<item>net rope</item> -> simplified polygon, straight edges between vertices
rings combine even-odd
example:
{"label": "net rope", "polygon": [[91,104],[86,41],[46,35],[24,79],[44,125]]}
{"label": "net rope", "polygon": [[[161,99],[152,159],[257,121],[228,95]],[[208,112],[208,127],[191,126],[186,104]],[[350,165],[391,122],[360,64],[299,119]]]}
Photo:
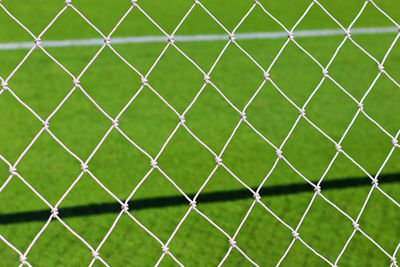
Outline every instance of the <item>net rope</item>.
{"label": "net rope", "polygon": [[[3,93],[11,94],[21,105],[32,113],[43,126],[14,163],[9,162],[4,156],[0,155],[0,159],[8,165],[10,174],[0,188],[0,193],[12,179],[19,179],[38,197],[49,207],[49,218],[31,242],[25,251],[20,251],[0,233],[0,240],[19,255],[20,265],[32,266],[27,256],[38,239],[53,220],[57,220],[88,248],[88,253],[92,253],[91,267],[97,260],[109,267],[109,263],[101,256],[100,251],[122,216],[126,215],[160,244],[160,257],[154,265],[158,266],[167,255],[180,266],[185,266],[168,246],[190,213],[196,212],[216,229],[226,236],[227,252],[220,261],[219,266],[223,264],[233,250],[238,250],[252,265],[259,266],[240,246],[235,240],[256,204],[259,205],[292,233],[292,240],[277,264],[278,267],[288,254],[295,242],[300,242],[313,253],[331,266],[338,266],[341,257],[349,245],[356,232],[362,233],[374,246],[385,254],[391,267],[398,266],[395,255],[400,250],[400,242],[392,254],[387,251],[377,242],[363,231],[359,221],[373,191],[377,191],[400,208],[400,204],[382,189],[379,185],[380,174],[395,150],[400,148],[399,139],[400,129],[394,137],[364,110],[363,102],[374,87],[380,77],[385,76],[391,80],[395,86],[400,88],[400,84],[384,68],[385,61],[400,37],[399,32],[381,60],[374,57],[351,37],[351,29],[368,5],[372,6],[392,22],[395,27],[400,31],[400,25],[387,14],[372,0],[365,1],[350,25],[345,27],[317,0],[312,1],[291,29],[287,28],[263,6],[261,2],[255,0],[251,7],[231,32],[203,5],[201,0],[195,0],[173,31],[169,34],[150,16],[141,8],[140,1],[134,0],[127,4],[127,10],[109,34],[104,34],[74,6],[71,0],[66,0],[64,6],[39,35],[35,35],[4,6],[0,1],[0,8],[33,38],[32,47],[7,78],[0,77],[1,83],[0,98]],[[57,208],[86,172],[106,192],[121,205],[121,211],[98,246],[94,247],[64,222]],[[46,131],[58,144],[81,164],[81,172],[55,205],[51,205],[18,171],[18,164],[36,141]],[[41,117],[15,93],[8,83],[36,48],[44,53],[71,77],[72,88],[51,114],[46,118]],[[132,191],[127,199],[121,200],[98,179],[90,170],[90,161],[112,131],[117,131],[137,149],[149,158],[149,170]],[[163,241],[153,233],[133,215],[128,203],[151,173],[159,171],[188,201],[188,209],[168,239]],[[114,119],[85,91],[79,80],[105,48],[110,49],[115,55],[140,76],[142,85]],[[75,90],[80,90],[110,122],[110,127],[87,159],[81,159],[62,142],[51,130],[51,120]],[[45,33],[68,8],[75,12],[100,35],[104,43],[78,76],[75,76],[53,56],[46,49],[42,44],[41,38]],[[136,143],[120,128],[118,120],[143,90],[150,90],[170,109],[176,114],[177,124],[157,154],[153,157]],[[193,198],[189,197],[159,165],[157,161],[179,128],[183,128],[215,158],[215,166]],[[247,189],[254,199],[233,235],[229,235],[197,206],[197,199],[218,168],[223,168],[236,180]],[[204,77],[204,82],[194,98],[181,115],[152,85],[148,77],[168,49],[175,49],[197,68]],[[141,73],[135,66],[121,55],[112,45],[112,36],[119,26],[134,9],[141,13],[166,36],[166,45],[147,73]],[[238,122],[220,152],[214,151],[193,132],[186,124],[185,115],[192,107],[208,84],[238,113]],[[276,160],[257,189],[254,190],[235,174],[223,161],[223,155],[241,124],[246,124],[261,138],[276,151]],[[314,193],[306,209],[297,225],[293,228],[283,220],[261,200],[260,191],[280,161],[285,162],[298,176],[309,184]],[[299,230],[312,205],[318,196],[338,211],[348,220],[348,224],[353,230],[335,261],[330,261],[304,240]],[[209,70],[204,70],[180,48],[174,39],[174,35],[195,8],[203,9],[226,33],[227,39],[226,44]],[[232,45],[240,49],[260,70],[260,85],[242,110],[236,107],[212,80],[212,72],[226,50]],[[321,184],[335,161],[341,153],[371,179],[371,188],[357,217],[353,218],[324,196]],[[296,105],[273,80],[269,74],[282,53],[289,43],[293,43],[321,69],[321,79],[303,106]],[[300,120],[304,120],[332,143],[332,147],[336,152],[317,183],[313,183],[294,166],[285,156],[284,147]],[[298,110],[298,117],[281,144],[274,144],[258,130],[247,118],[246,111],[266,84],[270,84],[292,105]],[[352,120],[339,140],[334,140],[307,117],[306,110],[308,104],[326,79],[330,80],[353,101],[357,109]],[[235,33],[255,8],[260,8],[266,16],[272,19],[286,32],[288,37],[268,67],[264,67],[259,63],[236,41]],[[387,141],[393,145],[386,158],[375,175],[369,173],[342,148],[341,144],[358,116],[364,116],[387,136]],[[335,23],[343,30],[344,38],[325,67],[317,59],[296,41],[295,29],[313,6],[320,8]],[[329,74],[329,68],[346,41],[351,43],[377,64],[377,76],[359,101],[353,96]]]}

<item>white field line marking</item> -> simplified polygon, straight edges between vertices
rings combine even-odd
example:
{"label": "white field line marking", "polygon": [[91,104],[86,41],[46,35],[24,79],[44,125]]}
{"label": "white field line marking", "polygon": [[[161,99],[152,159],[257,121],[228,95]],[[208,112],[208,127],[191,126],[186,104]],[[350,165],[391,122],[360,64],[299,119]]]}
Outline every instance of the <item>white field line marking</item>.
{"label": "white field line marking", "polygon": [[[42,44],[45,47],[59,47],[82,46],[97,46],[103,44],[103,40],[99,38],[94,38],[90,39],[64,40],[55,40],[43,41]],[[138,36],[136,37],[119,37],[111,38],[111,44],[117,44],[142,43],[158,43],[167,41],[167,36]],[[182,42],[216,41],[221,40],[227,40],[228,36],[225,34],[202,34],[198,35],[175,35],[174,37],[175,41]],[[281,31],[279,32],[265,32],[243,33],[239,33],[235,34],[235,39],[243,40],[266,39],[271,39],[286,38],[288,33]],[[340,29],[319,29],[315,30],[301,30],[293,32],[295,37],[312,37],[344,35],[344,31]],[[355,28],[351,30],[351,34],[372,34],[395,33],[399,30],[395,27],[373,27],[369,28]],[[32,42],[12,42],[8,43],[0,43],[0,50],[30,49],[35,44]]]}

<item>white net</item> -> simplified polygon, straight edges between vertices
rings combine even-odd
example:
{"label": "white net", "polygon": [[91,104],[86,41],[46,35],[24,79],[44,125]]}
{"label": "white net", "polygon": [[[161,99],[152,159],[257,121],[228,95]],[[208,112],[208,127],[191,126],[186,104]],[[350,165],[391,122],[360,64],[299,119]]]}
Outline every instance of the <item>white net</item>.
{"label": "white net", "polygon": [[[382,58],[377,59],[351,37],[352,28],[367,6],[372,6],[392,22],[394,30],[400,30],[400,25],[394,20],[372,0],[367,0],[349,25],[343,25],[317,0],[312,1],[292,29],[287,28],[257,0],[254,3],[234,29],[229,30],[203,5],[201,0],[196,0],[180,21],[173,32],[167,33],[141,6],[140,1],[132,0],[130,6],[115,26],[112,31],[106,34],[102,32],[81,13],[70,0],[66,0],[65,5],[39,35],[34,34],[0,2],[1,9],[21,27],[32,36],[33,40],[29,51],[8,77],[1,77],[1,87],[0,94],[11,94],[21,105],[32,113],[42,125],[41,129],[14,163],[0,155],[0,159],[9,166],[10,175],[0,187],[0,193],[4,190],[12,179],[19,179],[49,207],[49,218],[24,252],[20,251],[0,233],[0,239],[19,255],[20,264],[31,266],[28,255],[38,239],[53,220],[57,220],[70,232],[86,246],[93,257],[90,267],[97,261],[109,266],[106,259],[101,256],[101,249],[122,216],[128,216],[161,245],[160,256],[155,265],[162,263],[165,257],[171,257],[179,266],[184,265],[169,247],[171,242],[190,213],[197,213],[225,236],[228,246],[225,256],[220,259],[219,266],[224,263],[234,249],[238,251],[252,264],[258,266],[257,262],[250,257],[236,240],[241,229],[256,205],[260,205],[278,221],[291,231],[293,239],[282,255],[277,265],[281,264],[295,243],[300,242],[329,265],[334,266],[339,265],[341,257],[348,247],[356,232],[360,233],[387,256],[389,266],[398,266],[395,256],[400,247],[400,243],[393,252],[388,252],[376,241],[363,231],[363,226],[358,223],[373,191],[377,191],[400,208],[400,204],[379,186],[380,174],[394,151],[400,148],[399,140],[400,130],[393,136],[363,109],[364,100],[374,87],[380,77],[385,76],[391,80],[394,85],[400,89],[400,84],[384,69],[385,61],[400,37],[400,32]],[[57,203],[53,204],[46,200],[18,171],[18,164],[40,136],[46,132],[64,149],[81,164],[81,172]],[[89,175],[117,202],[121,205],[121,211],[98,246],[94,247],[65,222],[62,215],[57,209],[85,173]],[[44,53],[72,78],[73,87],[57,107],[47,118],[43,118],[16,94],[9,82],[35,49],[39,49]],[[90,167],[91,160],[112,131],[118,132],[136,148],[149,158],[149,170],[126,199],[120,199],[93,174]],[[167,240],[162,240],[137,219],[128,204],[137,191],[152,172],[159,172],[187,199],[188,205],[187,211]],[[119,113],[116,117],[112,117],[94,100],[80,83],[80,79],[104,49],[109,49],[116,55],[133,71],[141,77],[142,86]],[[82,159],[66,146],[51,130],[52,119],[76,89],[80,90],[110,122],[109,129],[87,159]],[[104,43],[78,76],[74,76],[70,71],[46,50],[45,40],[42,45],[41,38],[67,9],[71,9],[75,12],[100,35]],[[119,126],[119,119],[143,90],[150,90],[170,109],[176,114],[177,124],[158,153],[153,156],[131,139]],[[206,179],[194,197],[190,198],[157,162],[159,158],[179,128],[184,129],[215,158],[215,167]],[[223,168],[246,189],[255,199],[233,235],[230,235],[197,207],[197,200],[202,191],[219,168]],[[194,98],[183,113],[179,113],[152,85],[152,81],[148,77],[158,63],[163,60],[163,56],[167,49],[175,49],[200,71],[204,77],[204,83]],[[185,115],[192,107],[208,84],[237,112],[237,124],[221,151],[214,151],[204,142],[186,125]],[[276,161],[256,190],[249,186],[223,162],[224,153],[241,124],[246,124],[271,147],[276,151]],[[284,162],[313,188],[315,192],[298,224],[292,227],[282,219],[261,200],[260,190],[266,183],[280,161]],[[141,73],[135,66],[135,62],[127,61],[113,46],[113,33],[133,10],[140,12],[165,35],[166,45],[147,73]],[[313,247],[302,239],[300,228],[316,198],[320,198],[337,210],[348,220],[348,227],[354,229],[335,261],[328,260],[317,247]],[[229,46],[237,46],[259,69],[262,82],[243,110],[236,107],[212,80],[213,70]],[[225,32],[226,44],[209,70],[203,69],[179,47],[179,38],[174,38],[178,30],[194,9],[203,9]],[[321,69],[321,80],[303,106],[296,105],[273,80],[269,74],[272,69],[289,43],[293,43]],[[371,179],[371,188],[357,217],[352,217],[324,196],[322,182],[340,153]],[[332,143],[332,148],[337,150],[318,182],[314,183],[297,169],[285,156],[285,145],[301,120],[305,121]],[[274,144],[246,118],[246,111],[266,84],[270,84],[292,105],[298,110],[298,117],[281,144]],[[357,109],[352,120],[339,140],[334,140],[307,117],[306,111],[308,104],[326,80],[330,80],[353,101]],[[268,67],[261,65],[235,40],[245,36],[236,33],[237,29],[256,8],[262,9],[265,14],[279,25],[288,37]],[[387,136],[387,142],[393,146],[376,175],[372,175],[340,146],[358,116],[363,116],[369,120]],[[296,41],[296,31],[298,24],[306,17],[312,6],[320,8],[335,23],[340,27],[344,37],[327,65],[323,65],[309,52]],[[345,43],[351,43],[376,63],[376,76],[361,99],[357,99],[329,74],[329,68]],[[116,43],[122,40],[116,38]],[[213,36],[217,39],[222,36]]]}

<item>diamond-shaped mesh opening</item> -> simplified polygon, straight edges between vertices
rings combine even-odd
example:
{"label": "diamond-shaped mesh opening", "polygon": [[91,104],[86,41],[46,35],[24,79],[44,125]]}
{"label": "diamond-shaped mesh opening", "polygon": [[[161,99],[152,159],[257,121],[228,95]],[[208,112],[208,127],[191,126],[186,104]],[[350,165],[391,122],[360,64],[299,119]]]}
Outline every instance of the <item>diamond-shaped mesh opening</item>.
{"label": "diamond-shaped mesh opening", "polygon": [[321,187],[324,191],[324,195],[338,207],[352,217],[355,218],[359,213],[371,188],[371,180],[365,173],[346,157],[340,153],[335,159],[329,171],[324,175],[321,183]]}
{"label": "diamond-shaped mesh opening", "polygon": [[[169,108],[161,98],[147,87],[144,87],[136,96],[133,101],[122,114],[119,119],[120,128],[132,141],[153,155],[159,152],[162,146],[165,142],[178,123],[178,118],[174,111]],[[158,126],[162,124],[162,129]]]}
{"label": "diamond-shaped mesh opening", "polygon": [[[130,3],[124,0],[117,0],[110,2],[105,2],[100,5],[93,5],[92,0],[81,0],[73,3],[75,7],[90,21],[101,31],[107,33],[111,31],[115,26],[116,24],[127,11],[131,7]],[[98,15],[101,14],[101,16]]]}
{"label": "diamond-shaped mesh opening", "polygon": [[[197,266],[206,264],[217,265],[218,263],[223,257],[229,245],[228,240],[219,230],[214,227],[206,220],[194,211],[192,211],[187,217],[172,241],[170,245],[171,249],[172,250],[176,251],[177,256],[181,259],[183,264],[188,265],[195,265]],[[196,236],[198,231],[203,232],[208,238],[202,242],[189,242],[192,238]],[[202,254],[197,254],[196,251],[202,251]],[[215,255],[210,259],[210,255]]]}
{"label": "diamond-shaped mesh opening", "polygon": [[388,53],[387,54],[387,58],[384,64],[385,67],[387,72],[389,73],[391,77],[397,81],[399,80],[400,76],[398,73],[399,73],[399,65],[395,63],[397,62],[399,57],[400,57],[400,44],[397,40],[396,42],[393,42],[393,46],[392,50]]}
{"label": "diamond-shaped mesh opening", "polygon": [[254,127],[262,136],[272,142],[275,146],[279,146],[284,140],[290,131],[299,116],[298,110],[288,101],[285,98],[272,84],[266,82],[262,87],[248,107],[246,111],[247,120],[252,125],[249,127]]}
{"label": "diamond-shaped mesh opening", "polygon": [[[267,173],[264,179],[264,183],[260,191],[261,201],[271,210],[285,222],[293,227],[294,227],[298,224],[314,194],[313,187],[293,170],[287,163],[282,160],[279,160],[272,172]],[[283,201],[285,205],[281,205]]]}
{"label": "diamond-shaped mesh opening", "polygon": [[[80,80],[82,86],[85,90],[110,116],[114,117],[118,115],[123,108],[137,91],[140,87],[140,76],[136,73],[116,55],[110,49],[105,48],[82,77]],[[116,86],[122,79],[124,82],[124,86]],[[99,73],[102,78],[99,79]]]}
{"label": "diamond-shaped mesh opening", "polygon": [[[390,113],[398,114],[400,111],[399,105],[392,104],[400,101],[400,90],[391,90],[391,88],[396,86],[389,78],[385,76],[381,76],[378,80],[373,88],[365,99],[364,104],[364,109],[368,116],[372,119],[392,135],[395,136],[399,129],[400,128],[394,125],[400,125],[400,119],[395,116],[386,116]],[[392,99],[393,103],[391,101],[387,103],[388,98]],[[389,91],[393,91],[392,92],[388,94]]]}
{"label": "diamond-shaped mesh opening", "polygon": [[[49,202],[54,203],[58,200],[73,181],[78,176],[81,171],[79,162],[71,155],[47,133],[43,132],[36,140],[21,160],[19,165],[18,171],[31,185],[37,189],[39,193],[43,195]],[[43,161],[37,162],[37,158],[46,158]],[[59,175],[55,175],[56,170],[60,170]]]}
{"label": "diamond-shaped mesh opening", "polygon": [[[78,234],[90,244],[94,246],[98,245],[102,240],[108,231],[117,216],[121,210],[120,204],[99,185],[89,174],[83,175],[72,189],[66,196],[59,205],[59,217]],[[94,177],[101,182],[99,177]],[[96,206],[92,204],[96,202]],[[98,223],[100,219],[102,223]]]}
{"label": "diamond-shaped mesh opening", "polygon": [[[368,3],[362,13],[358,19],[352,26],[356,28],[363,27],[383,27],[392,28],[392,31],[388,31],[388,33],[382,36],[366,35],[361,35],[356,33],[352,34],[353,40],[374,57],[380,61],[388,50],[394,39],[398,33],[394,28],[396,25],[381,12],[370,3]],[[378,49],[374,48],[378,47]]]}
{"label": "diamond-shaped mesh opening", "polygon": [[[400,214],[397,206],[379,191],[375,189],[371,196],[370,200],[367,204],[365,209],[360,219],[360,227],[374,240],[387,251],[391,252],[394,251],[397,246],[400,233],[398,232],[399,227],[398,223]],[[383,235],[382,231],[389,234],[387,235]]]}
{"label": "diamond-shaped mesh opening", "polygon": [[30,107],[40,116],[44,119],[53,112],[69,91],[73,87],[72,80],[61,68],[44,53],[36,48],[29,56],[24,63],[12,77],[9,83],[10,89],[24,102]]}
{"label": "diamond-shaped mesh opening", "polygon": [[[218,63],[211,74],[211,78],[214,83],[229,100],[239,109],[243,109],[247,103],[257,90],[263,80],[262,71],[252,62],[250,58],[241,51],[238,47],[233,44],[230,44],[221,57]],[[243,66],[239,69],[234,67],[238,72],[232,72],[232,77],[226,77],[226,70],[234,66]]]}
{"label": "diamond-shaped mesh opening", "polygon": [[291,41],[285,48],[277,60],[271,71],[271,78],[274,82],[276,86],[296,104],[301,107],[306,101],[317,86],[322,78],[322,71],[320,67],[298,47]]}
{"label": "diamond-shaped mesh opening", "polygon": [[[157,64],[148,77],[149,82],[152,87],[156,88],[159,93],[180,113],[184,112],[202,87],[204,83],[204,76],[189,60],[173,47],[169,47],[162,57],[162,60]],[[180,94],[176,94],[176,88],[180,88],[182,89]]]}
{"label": "diamond-shaped mesh opening", "polygon": [[[278,220],[262,206],[257,203],[251,210],[248,218],[240,229],[236,239],[241,248],[253,259],[259,264],[264,266],[268,266],[276,264],[282,256],[282,252],[287,248],[291,240],[290,235],[290,230]],[[280,248],[278,250],[271,250],[267,248],[272,246]],[[227,262],[235,262],[236,258],[235,256],[234,259],[228,258]],[[257,224],[249,223],[253,220],[258,220]],[[268,227],[263,227],[263,225],[268,225]],[[241,261],[243,259],[238,257]]]}
{"label": "diamond-shaped mesh opening", "polygon": [[[154,239],[126,214],[123,214],[116,225],[114,229],[104,244],[99,251],[106,260],[109,265],[117,265],[121,264],[126,265],[134,264],[143,265],[149,265],[151,266],[155,264],[160,256],[161,252],[160,244]],[[121,253],[115,253],[115,249],[121,250]],[[135,238],[126,238],[130,236]]]}
{"label": "diamond-shaped mesh opening", "polygon": [[[11,0],[2,1],[7,10],[19,21],[29,29],[33,34],[37,35],[43,31],[49,24],[52,19],[63,9],[65,5],[61,2],[57,2],[50,0],[45,0],[38,2],[33,1],[35,0],[29,0],[25,1],[23,5],[21,5]],[[32,8],[28,8],[34,5],[36,14],[40,14],[40,16],[32,16]],[[19,31],[18,27],[4,27],[9,29],[7,31]]]}
{"label": "diamond-shaped mesh opening", "polygon": [[13,145],[9,146],[1,146],[0,150],[0,154],[12,161],[16,160],[32,140],[41,128],[40,122],[8,92],[4,92],[0,97],[0,103],[1,107],[9,111],[0,117],[0,122],[2,126],[0,129],[0,139],[3,144],[7,143]]}
{"label": "diamond-shaped mesh opening", "polygon": [[[340,259],[340,263],[344,265],[355,266],[360,262],[364,262],[367,264],[383,264],[390,265],[390,259],[368,239],[360,233],[357,232],[352,239],[347,248]],[[365,258],[364,252],[369,253],[368,261]],[[353,251],[353,255],[349,255],[349,251]]]}
{"label": "diamond-shaped mesh opening", "polygon": [[[370,173],[376,173],[388,154],[393,145],[390,137],[385,134],[379,127],[374,124],[366,117],[362,114],[359,114],[343,142],[343,148],[353,160],[362,165],[363,169]],[[372,161],[367,160],[372,157],[376,160]],[[360,143],[354,141],[356,138]],[[360,145],[365,144],[367,145]]]}
{"label": "diamond-shaped mesh opening", "polygon": [[352,43],[347,39],[337,54],[329,69],[329,75],[343,88],[352,95],[355,99],[360,100],[368,90],[378,73],[378,68],[376,63]]}
{"label": "diamond-shaped mesh opening", "polygon": [[[331,19],[327,13],[317,5],[313,5],[307,14],[302,20],[296,27],[293,32],[295,39],[301,47],[305,49],[309,53],[325,67],[331,59],[335,52],[344,40],[345,38],[345,33],[337,23]],[[323,32],[327,33],[331,32],[335,32],[335,35],[328,35],[320,38],[319,42],[314,42],[313,39],[306,36],[305,37],[301,36],[308,31],[310,27],[316,20],[320,24],[319,28],[321,28]]]}
{"label": "diamond-shaped mesh opening", "polygon": [[[227,45],[229,35],[226,31],[226,27],[222,27],[218,22],[218,18],[213,19],[207,12],[208,11],[207,6],[194,5],[194,7],[187,16],[177,28],[175,28],[173,32],[176,37],[176,44],[179,49],[183,51],[183,53],[197,64],[204,72],[208,72],[217,60],[218,56],[222,53],[223,49]],[[192,35],[196,36],[205,34],[218,34],[220,37],[218,42],[213,42],[205,41],[199,42],[185,41],[184,38],[187,35]],[[206,50],[206,53],[202,52]]]}
{"label": "diamond-shaped mesh opening", "polygon": [[[98,110],[83,92],[78,89],[75,89],[50,121],[50,129],[58,137],[63,140],[63,143],[80,157],[87,158],[111,126],[111,121],[103,114],[101,110]],[[72,114],[75,110],[79,110],[79,114]],[[68,122],[68,126],[64,123]]]}
{"label": "diamond-shaped mesh opening", "polygon": [[[364,0],[357,0],[349,2],[345,0],[334,1],[324,0],[320,0],[322,1],[318,1],[339,23],[345,27],[346,27],[352,23],[352,22],[360,11],[360,10],[365,2]],[[346,6],[346,8],[343,8],[344,3]],[[361,26],[365,26],[367,25],[363,25]],[[382,3],[381,1],[380,6]],[[312,23],[312,21],[309,22]]]}
{"label": "diamond-shaped mesh opening", "polygon": [[[200,144],[182,127],[180,127],[169,142],[165,149],[158,159],[158,163],[161,167],[169,176],[173,177],[175,182],[181,187],[184,192],[191,193],[196,193],[197,191],[215,167],[216,165],[215,160],[210,152]],[[178,152],[180,156],[177,156]]]}
{"label": "diamond-shaped mesh opening", "polygon": [[189,11],[192,5],[191,1],[179,0],[171,0],[166,8],[160,9],[154,8],[155,3],[151,1],[146,0],[141,2],[141,6],[145,12],[159,24],[165,31],[169,33],[173,31],[182,19]]}
{"label": "diamond-shaped mesh opening", "polygon": [[330,80],[325,79],[313,96],[311,101],[306,105],[306,114],[308,118],[328,135],[335,140],[339,140],[342,136],[357,112],[357,103],[350,97],[343,90]]}
{"label": "diamond-shaped mesh opening", "polygon": [[[238,176],[247,184],[253,187],[259,185],[266,174],[272,167],[276,159],[275,150],[261,138],[247,125],[242,122],[238,129],[234,133],[234,137],[227,145],[222,157],[225,164]],[[247,153],[238,153],[238,151],[242,151]]]}
{"label": "diamond-shaped mesh opening", "polygon": [[[323,199],[318,196],[314,201],[312,206],[301,226],[298,231],[300,233],[300,237],[308,244],[314,248],[316,243],[325,245],[318,245],[318,252],[323,255],[332,262],[334,262],[353,230],[351,225],[351,221],[342,214]],[[319,222],[317,226],[313,223],[315,220]],[[321,209],[325,211],[323,214],[318,211]]]}
{"label": "diamond-shaped mesh opening", "polygon": [[[304,176],[310,180],[316,180],[321,177],[336,151],[334,145],[324,136],[307,122],[303,119],[301,119],[287,140],[282,150],[284,155],[290,164]],[[297,151],[303,151],[300,155]],[[311,144],[313,142],[312,148],[310,148]],[[302,139],[302,142],[297,141]],[[310,166],[307,168],[304,166]]]}
{"label": "diamond-shaped mesh opening", "polygon": [[285,257],[285,261],[282,264],[282,266],[291,266],[297,265],[316,266],[324,265],[328,264],[323,259],[319,257],[308,248],[302,243],[298,241],[295,241],[292,246],[289,245],[288,249],[288,253]]}
{"label": "diamond-shaped mesh opening", "polygon": [[398,191],[399,184],[397,183],[399,179],[400,175],[398,171],[397,170],[398,166],[400,163],[400,154],[398,150],[394,150],[384,167],[380,175],[379,176],[379,180],[380,186],[384,192],[385,192],[399,203],[400,199],[400,198],[399,194],[395,193]]}
{"label": "diamond-shaped mesh opening", "polygon": [[112,130],[103,143],[94,155],[89,164],[93,174],[108,188],[121,199],[125,199],[129,196],[133,189],[140,181],[150,169],[149,159],[139,150],[135,148],[132,149],[132,145],[118,132],[114,129]]}
{"label": "diamond-shaped mesh opening", "polygon": [[278,1],[157,1],[136,0],[94,4],[88,1],[41,2],[29,1],[23,4],[5,0],[0,2],[1,39],[0,90],[0,255],[3,265],[54,266],[82,265],[95,266],[137,265],[142,266],[213,266],[228,265],[273,266],[363,266],[398,265],[398,224],[399,123],[396,117],[398,97],[398,8],[395,2],[367,1]]}
{"label": "diamond-shaped mesh opening", "polygon": [[[47,227],[37,240],[31,251],[32,255],[26,260],[33,265],[51,266],[58,265],[69,265],[89,264],[92,257],[91,257],[89,248],[58,221],[52,221]],[[53,257],[50,255],[58,255],[58,257]]]}
{"label": "diamond-shaped mesh opening", "polygon": [[[199,209],[231,236],[235,233],[236,229],[245,215],[253,201],[252,193],[247,189],[242,187],[240,183],[235,178],[230,175],[225,170],[219,169],[211,178],[200,194],[196,201],[198,202]],[[225,192],[224,188],[229,190]]]}
{"label": "diamond-shaped mesh opening", "polygon": [[[36,235],[50,216],[50,210],[48,206],[17,177],[13,177],[2,191],[0,195],[0,227],[3,237],[13,244],[17,249],[26,250]],[[26,205],[20,205],[17,203],[26,203]],[[11,260],[6,258],[5,260]]]}
{"label": "diamond-shaped mesh opening", "polygon": [[[77,76],[84,69],[87,64],[95,55],[103,43],[101,39],[103,39],[101,34],[87,23],[87,18],[82,16],[73,9],[66,9],[54,22],[52,21],[46,31],[40,33],[40,38],[44,45],[48,42],[52,40],[79,39],[88,39],[99,38],[98,46],[76,46],[72,48],[73,52],[71,51],[74,58],[78,57],[83,59],[78,61],[71,59],[71,53],[65,53],[66,48],[59,49],[52,47],[46,48],[46,51],[65,67],[67,68],[69,72]],[[68,23],[75,20],[74,24]],[[79,31],[75,30],[79,27]]]}
{"label": "diamond-shaped mesh opening", "polygon": [[[185,123],[193,133],[195,135],[214,151],[218,151],[222,149],[224,143],[229,137],[235,127],[240,119],[240,115],[221,95],[212,85],[207,84],[195,103],[185,115],[186,121]],[[208,116],[204,116],[204,114],[211,114]]]}
{"label": "diamond-shaped mesh opening", "polygon": [[154,170],[146,179],[136,191],[132,188],[134,193],[130,200],[130,209],[140,222],[157,236],[165,242],[170,236],[188,209],[188,201],[185,197],[163,174],[156,170]]}

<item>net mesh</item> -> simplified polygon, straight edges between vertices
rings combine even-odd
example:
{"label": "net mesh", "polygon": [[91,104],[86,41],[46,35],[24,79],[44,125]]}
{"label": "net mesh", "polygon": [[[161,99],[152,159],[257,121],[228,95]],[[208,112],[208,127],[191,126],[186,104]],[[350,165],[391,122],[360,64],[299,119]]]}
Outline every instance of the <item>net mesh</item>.
{"label": "net mesh", "polygon": [[[1,77],[1,87],[0,94],[11,94],[19,103],[36,117],[42,128],[13,164],[0,154],[0,159],[8,165],[10,174],[0,188],[0,193],[12,179],[19,179],[49,207],[49,218],[24,252],[20,251],[0,233],[0,240],[17,253],[21,264],[31,266],[28,257],[30,251],[38,239],[53,220],[57,220],[70,232],[86,246],[93,257],[90,266],[99,261],[105,265],[109,265],[99,252],[122,216],[128,216],[139,226],[160,244],[160,257],[156,263],[157,267],[165,257],[170,257],[179,265],[184,266],[169,248],[170,243],[190,213],[197,213],[216,229],[226,236],[227,250],[219,265],[223,264],[233,250],[238,250],[252,265],[259,266],[241,247],[235,240],[241,229],[255,206],[259,205],[292,232],[292,240],[277,264],[280,265],[296,242],[300,242],[329,265],[336,266],[352,240],[356,232],[360,233],[387,256],[390,266],[398,266],[395,256],[400,247],[400,243],[392,255],[377,242],[365,233],[359,221],[373,191],[377,191],[400,208],[399,203],[383,190],[379,185],[379,178],[382,170],[394,151],[400,148],[399,139],[400,129],[394,137],[364,110],[363,102],[381,76],[386,76],[395,86],[400,88],[400,84],[384,69],[385,62],[400,36],[399,32],[382,59],[377,59],[351,37],[352,28],[367,6],[372,6],[392,22],[399,31],[400,25],[395,21],[372,0],[366,0],[349,26],[343,25],[317,0],[313,0],[292,28],[287,28],[257,0],[253,4],[233,30],[229,30],[203,5],[201,0],[195,0],[172,33],[168,33],[140,6],[140,1],[132,0],[130,6],[109,34],[102,32],[81,13],[70,0],[66,0],[65,5],[39,35],[35,35],[22,23],[0,2],[0,8],[21,27],[33,37],[33,42],[30,50],[8,77]],[[59,206],[86,172],[87,174],[121,205],[121,210],[105,236],[96,248],[91,245],[64,221],[58,210]],[[18,164],[40,136],[45,133],[49,134],[58,144],[81,164],[81,172],[60,199],[52,206],[18,171]],[[46,118],[42,118],[9,87],[8,83],[35,49],[39,49],[71,77],[73,87],[52,113]],[[167,240],[161,240],[136,218],[128,204],[137,191],[152,172],[159,172],[187,199],[188,205],[187,211]],[[120,199],[110,190],[91,172],[90,161],[102,145],[112,131],[117,131],[137,149],[149,159],[149,168],[146,174],[132,191],[127,199]],[[79,80],[106,47],[116,55],[133,71],[141,77],[141,87],[114,119],[86,92]],[[80,158],[63,143],[51,130],[51,120],[75,90],[80,90],[110,122],[110,127],[87,159]],[[74,76],[69,70],[47,51],[41,40],[44,34],[68,8],[75,12],[100,35],[104,43],[78,76]],[[176,114],[177,124],[157,154],[152,156],[127,135],[119,126],[118,119],[134,101],[143,90],[150,90],[170,109]],[[215,167],[206,179],[194,197],[189,197],[159,165],[157,161],[179,128],[183,128],[199,143],[208,150],[210,157],[215,157]],[[253,196],[253,202],[233,235],[230,235],[197,207],[197,199],[218,168],[223,168]],[[208,84],[237,112],[238,122],[220,152],[214,151],[193,132],[185,122],[185,115],[192,107]],[[167,49],[175,49],[189,61],[204,77],[204,82],[194,98],[183,113],[179,113],[152,85],[148,77],[156,65],[162,60]],[[224,152],[235,135],[241,124],[246,124],[263,140],[276,151],[276,161],[256,190],[253,189],[235,174],[223,161]],[[135,66],[135,62],[127,61],[113,46],[113,34],[125,19],[134,9],[140,12],[165,35],[166,45],[147,73],[141,73]],[[285,163],[310,185],[310,190],[314,190],[314,194],[296,227],[290,226],[262,201],[260,190],[274,171],[279,161]],[[316,198],[320,198],[337,210],[348,220],[348,226],[353,230],[335,261],[331,261],[318,252],[318,247],[312,247],[302,238],[300,228]],[[209,70],[204,70],[180,48],[173,38],[175,34],[194,9],[203,9],[226,33],[226,44]],[[223,93],[213,81],[212,74],[215,67],[229,46],[237,46],[260,70],[260,85],[242,110],[236,107]],[[321,69],[321,79],[303,106],[296,105],[272,79],[269,73],[289,43],[293,44],[313,61]],[[299,171],[285,156],[285,144],[301,120],[305,121],[332,143],[332,148],[337,151],[317,183],[314,183]],[[371,180],[371,188],[357,217],[352,217],[324,196],[321,184],[340,153],[347,158]],[[281,144],[275,144],[254,127],[246,115],[246,111],[266,84],[270,84],[292,105],[298,110],[298,117]],[[334,140],[307,117],[306,110],[308,104],[321,86],[326,80],[330,80],[353,101],[357,108],[352,120],[339,140]],[[269,66],[261,66],[235,39],[235,32],[251,13],[259,7],[267,17],[273,19],[289,36]],[[376,175],[372,175],[340,146],[358,116],[364,116],[387,136],[387,142],[393,145]],[[344,37],[326,66],[322,65],[317,59],[296,41],[296,28],[313,6],[320,8],[335,23],[343,30]],[[330,75],[329,68],[337,55],[345,43],[351,43],[377,64],[376,76],[363,96],[359,101]]]}

